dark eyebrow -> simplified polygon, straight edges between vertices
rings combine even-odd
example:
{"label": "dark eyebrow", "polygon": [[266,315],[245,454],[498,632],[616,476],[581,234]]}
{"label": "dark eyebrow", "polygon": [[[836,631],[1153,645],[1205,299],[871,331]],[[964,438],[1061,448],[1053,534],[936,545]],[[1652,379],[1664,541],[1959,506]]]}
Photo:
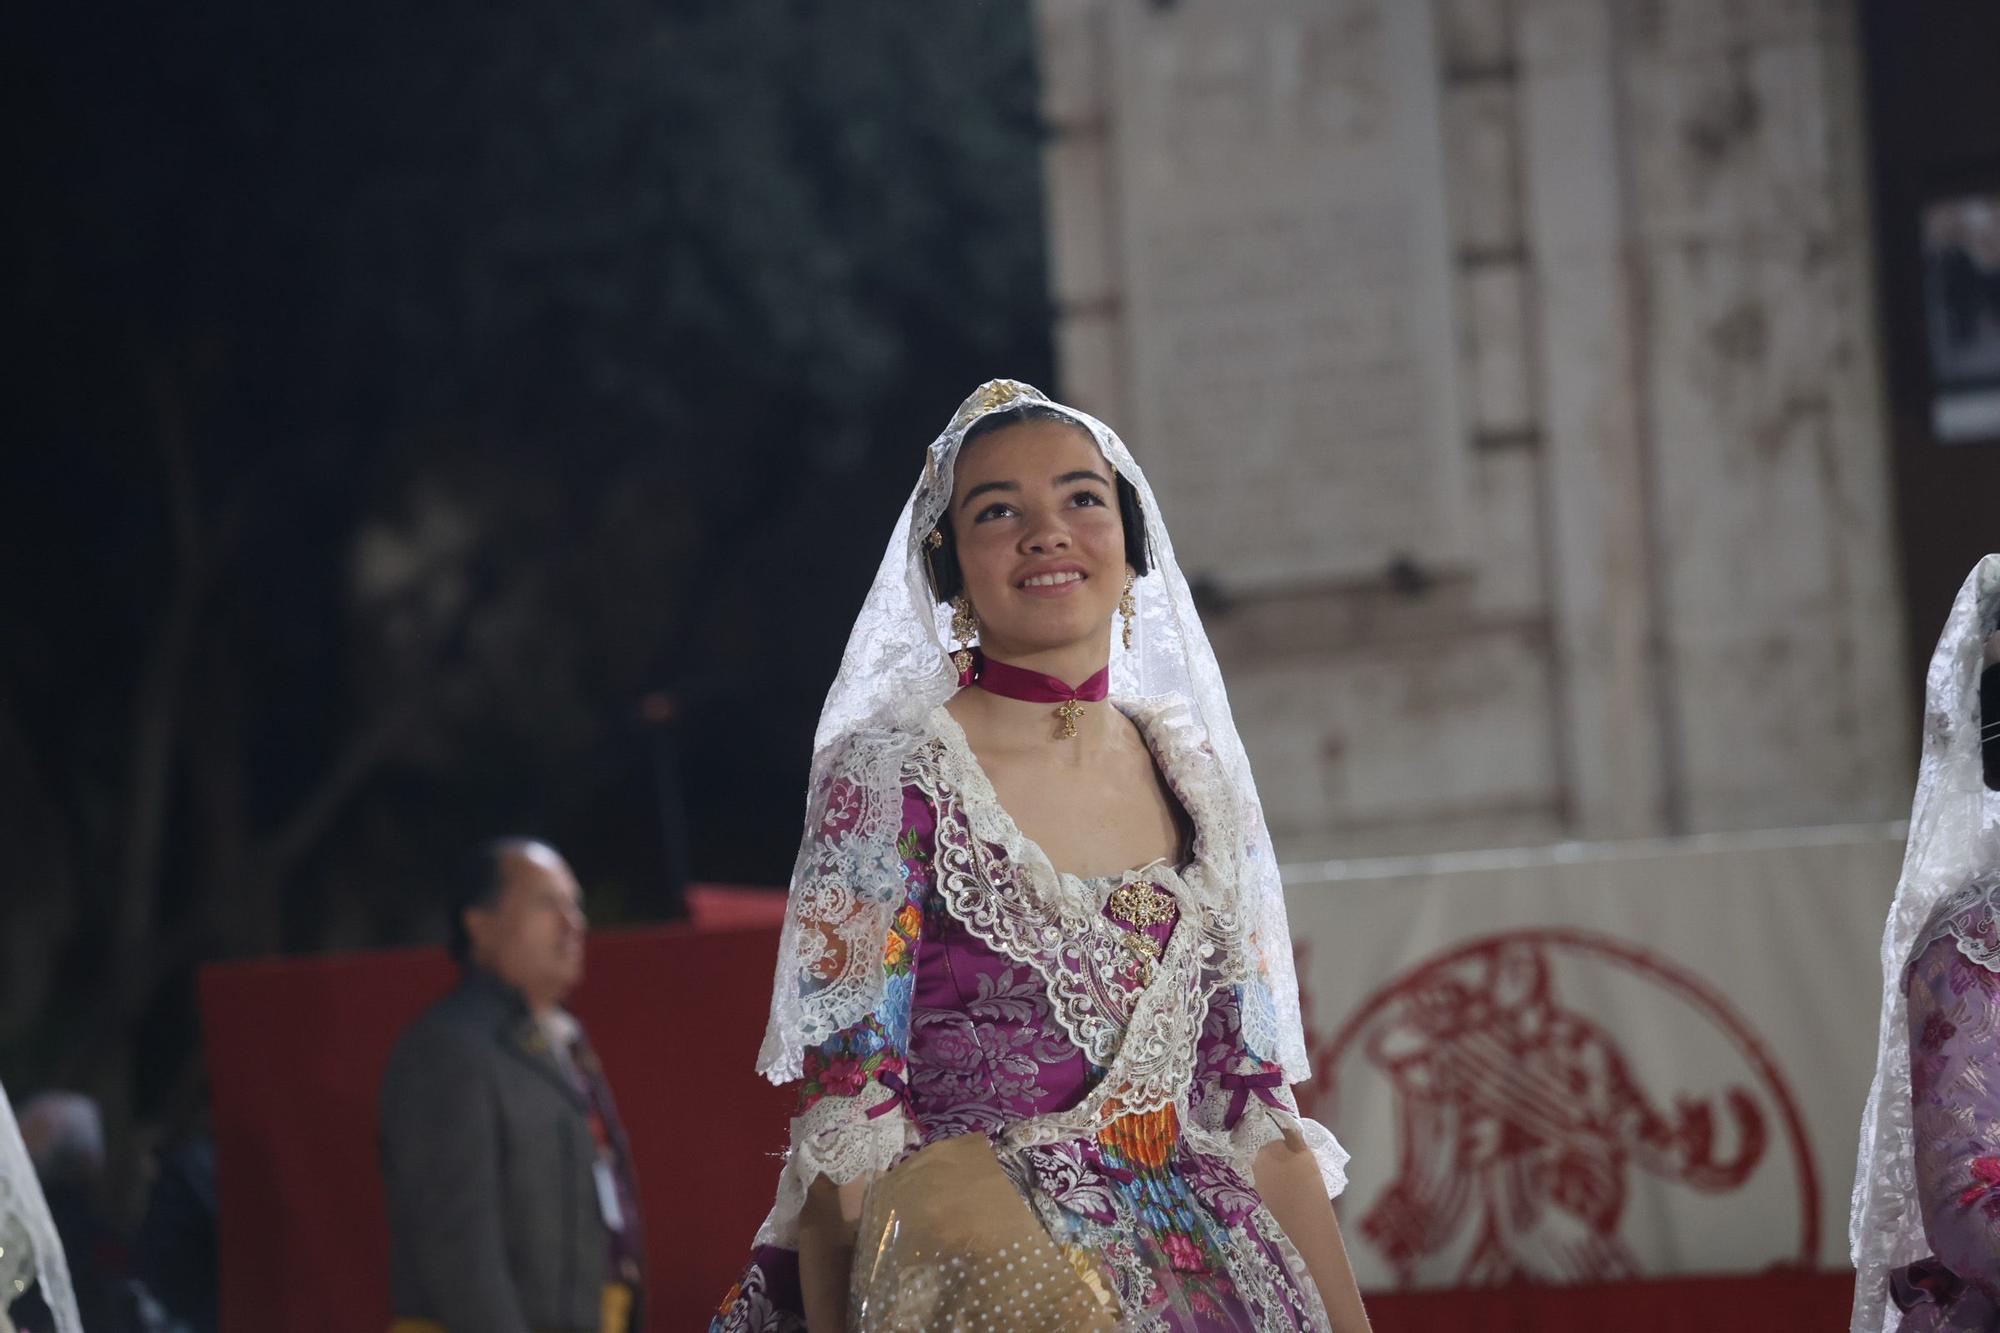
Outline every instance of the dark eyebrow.
{"label": "dark eyebrow", "polygon": [[961,500],[961,509],[975,498],[985,493],[998,491],[1009,492],[1017,492],[1021,489],[1018,483],[1010,481],[995,481],[974,485]]}
{"label": "dark eyebrow", "polygon": [[[1022,489],[1016,481],[994,481],[977,485],[969,489],[961,501],[961,509],[977,497],[988,492],[1000,492],[1017,493]],[[1062,474],[1055,479],[1055,485],[1062,486],[1081,481],[1094,481],[1106,486],[1111,484],[1105,477],[1093,470],[1083,469]]]}

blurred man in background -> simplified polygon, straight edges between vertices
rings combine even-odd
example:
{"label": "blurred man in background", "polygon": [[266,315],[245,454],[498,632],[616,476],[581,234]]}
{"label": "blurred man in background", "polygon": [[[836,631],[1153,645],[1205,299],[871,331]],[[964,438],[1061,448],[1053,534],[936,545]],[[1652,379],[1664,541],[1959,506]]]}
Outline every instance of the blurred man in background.
{"label": "blurred man in background", "polygon": [[463,972],[459,986],[411,1023],[392,1055],[380,1092],[380,1150],[391,1228],[391,1294],[395,1333],[551,1333],[556,1330],[619,1333],[638,1328],[642,1256],[635,1176],[607,1083],[577,1021],[560,1006],[583,975],[585,926],[577,881],[563,858],[545,843],[506,838],[479,849],[454,893],[451,949]]}
{"label": "blurred man in background", "polygon": [[204,1124],[163,1146],[156,1154],[146,1210],[133,1247],[133,1278],[151,1305],[151,1326],[196,1333],[216,1333],[219,1317],[218,1204],[216,1150],[213,1136]]}

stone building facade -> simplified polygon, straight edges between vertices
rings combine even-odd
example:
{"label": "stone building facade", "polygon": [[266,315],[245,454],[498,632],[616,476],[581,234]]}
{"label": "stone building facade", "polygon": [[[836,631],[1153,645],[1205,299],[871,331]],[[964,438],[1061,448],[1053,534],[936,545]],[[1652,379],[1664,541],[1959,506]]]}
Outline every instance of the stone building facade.
{"label": "stone building facade", "polygon": [[1207,614],[1282,857],[1289,860],[1892,819],[1907,807],[1912,762],[1874,304],[1855,14],[1837,0],[1037,0],[1061,391],[1119,426],[1149,471]]}

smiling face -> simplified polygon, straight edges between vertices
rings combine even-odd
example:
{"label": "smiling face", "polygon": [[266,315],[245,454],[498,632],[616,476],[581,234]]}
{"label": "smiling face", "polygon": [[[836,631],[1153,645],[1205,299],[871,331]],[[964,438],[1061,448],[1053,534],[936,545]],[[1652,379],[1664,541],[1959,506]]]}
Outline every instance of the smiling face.
{"label": "smiling face", "polygon": [[1007,660],[1074,645],[1095,635],[1106,644],[1127,571],[1123,526],[1118,513],[1112,471],[1090,435],[1076,424],[1032,419],[993,430],[964,448],[956,461],[950,516],[957,560],[987,653]]}

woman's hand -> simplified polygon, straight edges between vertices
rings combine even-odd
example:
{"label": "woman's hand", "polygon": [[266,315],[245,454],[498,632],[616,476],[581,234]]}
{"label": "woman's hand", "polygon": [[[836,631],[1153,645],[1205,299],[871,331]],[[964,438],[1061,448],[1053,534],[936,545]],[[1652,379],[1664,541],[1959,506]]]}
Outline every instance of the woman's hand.
{"label": "woman's hand", "polygon": [[1302,1141],[1289,1135],[1265,1145],[1253,1163],[1254,1182],[1268,1209],[1302,1256],[1321,1297],[1335,1333],[1368,1333],[1369,1324],[1316,1159]]}

